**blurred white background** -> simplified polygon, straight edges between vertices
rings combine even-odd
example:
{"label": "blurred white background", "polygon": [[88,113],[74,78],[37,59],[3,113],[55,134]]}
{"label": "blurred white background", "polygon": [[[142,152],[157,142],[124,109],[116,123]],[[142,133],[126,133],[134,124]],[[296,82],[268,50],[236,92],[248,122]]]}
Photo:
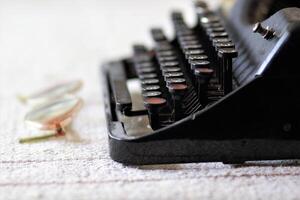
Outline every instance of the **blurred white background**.
{"label": "blurred white background", "polygon": [[[179,9],[184,12],[189,23],[194,23],[195,17],[191,0],[175,0],[161,1],[155,0],[151,1],[147,0],[36,0],[0,0],[0,65],[1,73],[10,73],[3,70],[6,68],[14,68],[16,73],[21,72],[25,69],[38,70],[47,67],[49,72],[62,67],[81,66],[82,69],[92,67],[96,71],[95,67],[107,59],[116,58],[127,55],[131,52],[131,45],[135,42],[143,42],[151,46],[151,41],[149,35],[149,30],[151,26],[163,26],[170,37],[172,34],[169,14],[172,9]],[[218,0],[214,0],[209,3],[213,4]]]}

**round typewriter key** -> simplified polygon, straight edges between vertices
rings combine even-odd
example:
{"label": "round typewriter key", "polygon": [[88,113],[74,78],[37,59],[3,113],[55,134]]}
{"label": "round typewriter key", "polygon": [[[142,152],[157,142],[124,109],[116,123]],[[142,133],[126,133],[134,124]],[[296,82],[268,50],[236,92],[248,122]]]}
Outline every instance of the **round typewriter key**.
{"label": "round typewriter key", "polygon": [[161,57],[157,58],[159,59],[159,62],[173,61],[177,61],[177,57],[175,56],[163,56],[165,57]]}
{"label": "round typewriter key", "polygon": [[174,111],[172,114],[172,116],[176,121],[181,119],[183,116],[183,108],[182,99],[188,88],[186,84],[178,83],[174,83],[176,84],[171,84],[167,85],[167,87],[172,96],[173,102],[173,107]]}
{"label": "round typewriter key", "polygon": [[231,39],[227,38],[217,38],[213,39],[213,44],[218,43],[226,43],[231,42]]}
{"label": "round typewriter key", "polygon": [[159,110],[165,106],[167,102],[166,99],[158,97],[150,97],[148,98],[144,98],[144,104],[148,111],[150,124],[151,124],[152,129],[156,129],[160,128],[161,125],[158,112],[159,112]]}
{"label": "round typewriter key", "polygon": [[213,27],[211,28],[207,28],[206,30],[208,34],[212,33],[221,32],[225,32],[226,31],[224,27]]}
{"label": "round typewriter key", "polygon": [[169,56],[173,56],[177,54],[173,51],[160,51],[156,53],[158,54],[157,55],[160,57]]}
{"label": "round typewriter key", "polygon": [[181,68],[179,67],[167,67],[169,68],[164,68],[162,69],[164,73],[171,72],[180,72],[181,70]]}
{"label": "round typewriter key", "polygon": [[190,55],[188,58],[189,62],[196,60],[204,60],[208,59],[208,56],[206,55],[196,54],[198,55]]}
{"label": "round typewriter key", "polygon": [[194,44],[196,45],[188,45],[182,46],[182,48],[184,51],[189,50],[193,50],[202,48],[202,45],[198,44]]}
{"label": "round typewriter key", "polygon": [[172,84],[184,83],[187,81],[183,78],[168,78],[167,80],[166,78],[167,85]]}
{"label": "round typewriter key", "polygon": [[192,45],[200,45],[199,41],[185,41],[180,43],[181,48],[183,48],[183,50],[185,46]]}
{"label": "round typewriter key", "polygon": [[177,61],[169,61],[165,62],[162,62],[160,63],[161,67],[165,68],[170,67],[175,67],[179,65],[179,62]]}
{"label": "round typewriter key", "polygon": [[145,98],[144,103],[145,105],[149,105],[149,106],[153,105],[153,106],[157,105],[157,106],[166,104],[166,99],[162,98],[154,97],[150,98]]}
{"label": "round typewriter key", "polygon": [[213,69],[207,68],[195,68],[194,70],[194,74],[196,78],[196,85],[198,97],[200,100],[201,104],[205,105],[208,103],[207,90],[207,86],[208,88],[209,81],[213,75],[214,71]]}
{"label": "round typewriter key", "polygon": [[228,37],[228,33],[226,32],[220,32],[218,33],[213,33],[209,34],[209,37],[213,39],[215,38],[219,38],[222,37],[220,38],[224,37]]}
{"label": "round typewriter key", "polygon": [[183,36],[179,37],[179,41],[183,42],[184,41],[191,41],[198,40],[196,36],[192,35],[188,35],[190,36]]}
{"label": "round typewriter key", "polygon": [[179,36],[185,36],[192,35],[195,33],[190,29],[185,27],[185,28],[179,30],[178,29],[176,34]]}
{"label": "round typewriter key", "polygon": [[211,16],[207,17],[202,17],[201,19],[201,23],[205,24],[209,23],[213,23],[220,22],[220,18],[216,16]]}
{"label": "round typewriter key", "polygon": [[223,25],[219,22],[216,22],[212,23],[202,24],[202,26],[204,26],[206,28],[212,28],[223,27]]}
{"label": "round typewriter key", "polygon": [[149,68],[141,68],[137,70],[138,72],[139,73],[143,73],[141,74],[146,73],[151,73],[156,71],[156,68],[152,67],[147,67]]}
{"label": "round typewriter key", "polygon": [[193,55],[197,55],[205,53],[204,52],[204,50],[200,49],[197,49],[193,50],[188,50],[184,52],[187,59],[189,58],[189,56]]}
{"label": "round typewriter key", "polygon": [[160,86],[158,85],[146,85],[142,87],[142,90],[147,91],[159,90],[160,88]]}
{"label": "round typewriter key", "polygon": [[185,84],[170,84],[166,87],[168,88],[170,92],[183,91],[187,89],[189,87]]}
{"label": "round typewriter key", "polygon": [[141,55],[134,57],[134,61],[138,63],[149,62],[151,62],[151,57],[148,55]]}
{"label": "round typewriter key", "polygon": [[159,80],[154,78],[152,79],[146,79],[142,80],[142,84],[145,85],[150,85],[159,83]]}
{"label": "round typewriter key", "polygon": [[146,68],[153,67],[153,63],[151,62],[144,62],[142,63],[137,63],[136,66],[137,69],[144,68]]}
{"label": "round typewriter key", "polygon": [[170,45],[160,45],[155,48],[155,49],[157,52],[164,51],[169,51],[173,49],[174,48]]}
{"label": "round typewriter key", "polygon": [[145,74],[139,74],[139,78],[142,79],[150,79],[157,78],[157,74],[153,73],[149,73]]}
{"label": "round typewriter key", "polygon": [[168,73],[164,73],[164,77],[167,78],[182,77],[183,75],[183,73],[181,72],[166,72]]}
{"label": "round typewriter key", "polygon": [[146,91],[148,92],[144,92],[143,95],[145,97],[159,97],[162,93],[159,91]]}
{"label": "round typewriter key", "polygon": [[210,62],[206,60],[194,60],[196,61],[192,61],[190,62],[191,66],[192,71],[193,70],[197,68],[209,68]]}
{"label": "round typewriter key", "polygon": [[235,48],[235,45],[231,42],[226,42],[228,43],[222,42],[220,43],[215,43],[214,45],[216,49],[217,50],[221,48]]}
{"label": "round typewriter key", "polygon": [[204,75],[202,76],[212,75],[214,71],[213,69],[209,68],[195,68],[194,70],[194,74],[197,75]]}
{"label": "round typewriter key", "polygon": [[218,54],[221,58],[221,56],[225,56],[228,57],[233,58],[238,56],[238,52],[233,48],[220,48],[218,52]]}

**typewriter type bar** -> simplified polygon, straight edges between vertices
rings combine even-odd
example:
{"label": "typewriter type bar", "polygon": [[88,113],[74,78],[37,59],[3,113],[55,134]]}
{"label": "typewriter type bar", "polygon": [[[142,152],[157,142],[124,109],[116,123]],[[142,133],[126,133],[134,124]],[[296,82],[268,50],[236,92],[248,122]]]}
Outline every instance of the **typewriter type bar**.
{"label": "typewriter type bar", "polygon": [[[286,8],[279,11],[255,26],[252,32],[253,23],[247,23],[239,19],[245,19],[245,11],[250,0],[238,0],[232,12],[232,16],[226,16],[221,12],[211,11],[206,4],[198,0],[195,5],[198,21],[194,27],[189,26],[185,21],[183,14],[177,11],[172,12],[171,19],[175,34],[175,38],[169,39],[161,28],[155,27],[150,30],[150,35],[153,41],[153,48],[149,48],[142,44],[133,45],[133,55],[122,60],[106,63],[102,71],[105,89],[105,104],[109,135],[110,156],[116,161],[127,164],[146,164],[204,162],[242,163],[253,160],[300,159],[300,118],[296,116],[300,111],[300,93],[298,87],[300,80],[300,70],[294,63],[299,63],[297,54],[300,46],[300,8]],[[129,86],[129,81],[134,81],[139,88],[134,91]]]}

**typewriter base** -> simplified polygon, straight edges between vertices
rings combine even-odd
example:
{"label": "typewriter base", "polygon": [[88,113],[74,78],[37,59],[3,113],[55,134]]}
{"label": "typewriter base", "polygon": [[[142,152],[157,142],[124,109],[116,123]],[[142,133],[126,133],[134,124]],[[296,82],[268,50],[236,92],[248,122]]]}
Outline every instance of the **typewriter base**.
{"label": "typewriter base", "polygon": [[197,140],[199,141],[185,139],[177,140],[160,141],[142,142],[134,143],[127,141],[118,140],[110,136],[110,155],[113,160],[126,164],[132,164],[136,165],[145,164],[155,164],[178,163],[205,162],[222,162],[225,164],[241,164],[247,161],[272,160],[283,160],[300,158],[300,141],[272,140],[263,140],[265,139],[255,140],[248,139],[240,140],[226,140],[222,141],[214,140]]}
{"label": "typewriter base", "polygon": [[300,157],[300,141],[268,140],[260,139],[262,140],[252,140],[248,139],[242,140],[229,140],[223,141],[203,140],[199,141],[183,140],[178,141],[174,140],[166,141],[155,141],[147,143],[139,142],[141,143],[134,143],[123,141],[119,141],[113,138],[110,138],[110,155],[113,160],[126,164],[132,164],[136,165],[143,164],[155,164],[178,163],[205,162],[222,162],[225,164],[242,164],[247,161],[276,160],[296,159]]}
{"label": "typewriter base", "polygon": [[[216,121],[219,114],[231,112],[234,116],[232,107],[229,105],[236,105],[235,101],[231,102],[231,100],[215,105],[204,111],[177,122],[169,127],[154,131],[142,136],[131,136],[127,134],[123,123],[119,121],[116,112],[119,112],[115,105],[108,76],[109,69],[116,67],[111,62],[103,66],[101,74],[105,91],[104,95],[106,115],[109,132],[109,147],[110,157],[114,160],[121,163],[131,165],[157,164],[176,163],[207,162],[222,162],[228,164],[240,164],[246,161],[300,159],[300,139],[298,135],[299,130],[297,125],[298,121],[288,119],[299,111],[297,107],[289,108],[287,103],[283,109],[292,110],[289,115],[282,114],[280,108],[277,108],[276,112],[267,114],[272,117],[266,119],[264,126],[258,129],[254,132],[243,132],[243,126],[233,132],[230,130],[236,126],[231,126],[229,122],[224,122],[227,117],[220,117],[219,122],[223,122],[226,126],[217,130],[211,130],[215,125],[221,123],[209,123],[213,120],[204,116],[210,109],[221,111],[216,115],[212,115]],[[282,121],[291,120],[295,126],[292,132],[285,132],[279,127],[280,123],[277,119],[285,116],[288,118]],[[277,102],[268,100],[265,95],[263,106],[270,105],[270,101],[277,106]],[[242,100],[238,98],[238,102],[243,102],[249,97],[240,92]],[[215,109],[225,104],[229,110],[219,109]],[[244,89],[248,91],[248,89],[255,86],[255,83]],[[201,129],[194,130],[192,127],[201,127]],[[239,113],[247,116],[248,113],[241,112]],[[240,135],[237,137],[228,137],[231,135]],[[278,124],[278,126],[271,126],[272,123]],[[294,96],[295,101],[300,98]],[[277,101],[283,101],[279,97]],[[279,83],[284,86],[283,81]],[[243,116],[236,116],[237,119]],[[295,105],[292,101],[291,105]],[[267,109],[270,111],[275,109]],[[233,97],[239,93],[236,93]]]}

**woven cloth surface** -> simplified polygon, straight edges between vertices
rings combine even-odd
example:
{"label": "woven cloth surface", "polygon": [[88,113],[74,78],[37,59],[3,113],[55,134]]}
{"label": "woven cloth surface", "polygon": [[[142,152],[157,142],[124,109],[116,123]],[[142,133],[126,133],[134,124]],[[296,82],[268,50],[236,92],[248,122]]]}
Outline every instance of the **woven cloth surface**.
{"label": "woven cloth surface", "polygon": [[[151,44],[148,31],[150,26],[165,26],[168,35],[172,35],[169,17],[169,10],[178,8],[184,11],[189,21],[193,23],[194,15],[189,1],[181,0],[148,1],[144,0],[113,0],[109,1],[99,0],[39,0],[0,0],[0,171],[0,199],[106,199],[245,199],[300,199],[300,167],[297,161],[254,162],[238,166],[215,163],[138,166],[125,166],[111,160],[108,155],[107,134],[99,72],[100,63],[130,54],[132,42],[144,42]],[[77,94],[84,99],[84,106],[73,122],[73,131],[64,137],[32,144],[18,144],[18,138],[31,133],[23,124],[23,119],[28,107],[21,105],[16,99],[16,95],[31,92],[60,81],[78,79],[84,81],[84,88]]]}

